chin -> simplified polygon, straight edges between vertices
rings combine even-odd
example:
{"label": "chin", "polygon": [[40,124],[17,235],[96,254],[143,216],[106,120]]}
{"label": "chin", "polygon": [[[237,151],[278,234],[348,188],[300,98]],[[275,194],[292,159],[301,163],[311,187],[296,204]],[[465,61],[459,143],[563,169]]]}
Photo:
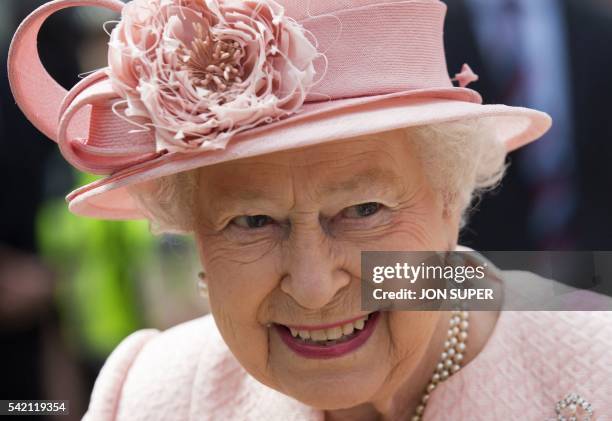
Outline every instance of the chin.
{"label": "chin", "polygon": [[297,379],[289,385],[285,384],[282,392],[291,396],[297,400],[309,406],[322,410],[333,410],[351,408],[369,402],[379,389],[379,385],[372,378],[368,379],[364,378],[360,380],[350,379],[343,379],[340,377],[332,378],[304,380]]}
{"label": "chin", "polygon": [[[375,358],[369,358],[365,364],[359,357],[357,360],[337,361],[338,364],[331,364],[329,360],[318,366],[312,365],[305,367],[288,366],[284,364],[278,370],[274,370],[275,385],[278,390],[309,406],[322,410],[330,410],[351,408],[371,401],[378,394],[390,375],[389,368],[384,362]],[[294,358],[293,364],[299,364]]]}

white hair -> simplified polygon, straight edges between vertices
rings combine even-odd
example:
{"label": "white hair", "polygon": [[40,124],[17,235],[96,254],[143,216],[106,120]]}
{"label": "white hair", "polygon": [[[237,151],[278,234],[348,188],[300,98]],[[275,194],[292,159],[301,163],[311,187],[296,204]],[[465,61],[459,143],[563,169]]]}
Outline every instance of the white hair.
{"label": "white hair", "polygon": [[[505,163],[506,151],[504,144],[498,140],[494,123],[486,118],[480,118],[399,129],[408,141],[414,142],[426,175],[433,188],[441,194],[447,209],[461,212],[461,228],[466,224],[471,204],[478,200],[484,192],[496,187],[504,175],[506,167]],[[197,184],[197,170],[190,170],[132,186],[128,189],[150,222],[152,233],[189,233],[194,231]]]}

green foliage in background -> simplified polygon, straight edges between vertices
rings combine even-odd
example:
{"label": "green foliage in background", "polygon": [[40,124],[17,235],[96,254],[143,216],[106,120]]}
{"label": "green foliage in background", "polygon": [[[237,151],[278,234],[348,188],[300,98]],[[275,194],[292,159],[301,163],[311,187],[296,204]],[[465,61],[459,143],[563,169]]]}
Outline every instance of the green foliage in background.
{"label": "green foliage in background", "polygon": [[[137,279],[139,268],[152,258],[155,243],[146,221],[105,221],[75,216],[68,211],[66,203],[62,200],[54,200],[43,207],[39,213],[37,231],[41,254],[56,272],[58,281],[57,298],[65,334],[78,352],[92,358],[105,358],[123,338],[143,325],[141,305],[138,301]],[[80,173],[79,186],[93,181],[92,177]]]}

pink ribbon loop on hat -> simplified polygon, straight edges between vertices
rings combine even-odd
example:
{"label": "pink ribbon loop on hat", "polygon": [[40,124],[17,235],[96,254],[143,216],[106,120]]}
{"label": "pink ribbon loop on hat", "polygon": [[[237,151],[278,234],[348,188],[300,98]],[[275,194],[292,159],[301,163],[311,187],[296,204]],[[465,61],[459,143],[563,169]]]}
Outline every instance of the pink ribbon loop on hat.
{"label": "pink ribbon loop on hat", "polygon": [[12,91],[17,103],[29,120],[45,135],[58,143],[63,154],[70,163],[84,171],[101,174],[107,174],[150,158],[156,155],[153,134],[145,132],[134,133],[135,126],[118,118],[112,111],[112,102],[121,99],[111,88],[104,70],[93,73],[68,91],[58,84],[46,70],[41,62],[37,48],[37,40],[40,29],[44,23],[53,13],[66,8],[82,6],[100,7],[119,13],[125,5],[120,0],[57,0],[45,4],[34,11],[20,25],[12,41],[8,61],[8,75]]}
{"label": "pink ribbon loop on hat", "polygon": [[[110,173],[118,169],[133,165],[158,155],[155,151],[155,142],[152,130],[136,131],[134,125],[117,117],[112,110],[113,104],[121,99],[114,90],[104,68],[90,75],[72,88],[67,94],[59,110],[60,119],[57,131],[57,142],[64,157],[81,170],[101,174]],[[87,127],[81,127],[84,121],[89,123]]]}

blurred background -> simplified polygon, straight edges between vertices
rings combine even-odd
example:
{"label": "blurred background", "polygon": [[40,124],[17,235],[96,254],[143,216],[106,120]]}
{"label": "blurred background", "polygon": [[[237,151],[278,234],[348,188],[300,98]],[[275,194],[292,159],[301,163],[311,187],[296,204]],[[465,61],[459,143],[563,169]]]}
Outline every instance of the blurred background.
{"label": "blurred background", "polygon": [[[75,217],[68,212],[63,198],[71,189],[94,179],[71,169],[61,157],[54,143],[35,130],[19,111],[12,98],[6,75],[6,59],[9,42],[19,22],[44,1],[34,0],[3,0],[0,24],[0,141],[7,153],[0,155],[0,173],[3,181],[0,197],[0,399],[70,399],[71,415],[62,419],[80,419],[86,408],[93,383],[107,355],[128,334],[143,327],[165,328],[207,313],[207,304],[196,292],[198,265],[192,239],[174,236],[152,237],[145,222],[107,222]],[[612,177],[608,172],[612,158],[612,76],[612,0],[447,0],[448,12],[445,34],[449,74],[458,73],[463,63],[469,63],[481,80],[469,86],[481,92],[485,102],[533,107],[551,113],[556,125],[545,138],[508,156],[509,171],[501,186],[476,205],[470,223],[462,234],[461,243],[480,250],[612,250]],[[86,73],[105,66],[107,39],[103,24],[117,18],[98,9],[78,8],[56,13],[43,27],[39,39],[39,52],[50,73],[68,90]]]}
{"label": "blurred background", "polygon": [[612,39],[611,0],[449,0],[445,36],[448,65],[451,74],[458,72],[462,63],[469,63],[481,79],[469,87],[481,92],[486,103],[498,103],[535,108],[550,113],[554,122],[552,129],[541,139],[511,154],[508,159],[509,169],[500,187],[478,204],[462,237],[463,244],[482,250],[611,250],[612,241],[612,178],[608,170],[612,152],[612,123],[609,99],[612,89],[612,80],[609,76],[612,63],[612,53],[609,46]]}

